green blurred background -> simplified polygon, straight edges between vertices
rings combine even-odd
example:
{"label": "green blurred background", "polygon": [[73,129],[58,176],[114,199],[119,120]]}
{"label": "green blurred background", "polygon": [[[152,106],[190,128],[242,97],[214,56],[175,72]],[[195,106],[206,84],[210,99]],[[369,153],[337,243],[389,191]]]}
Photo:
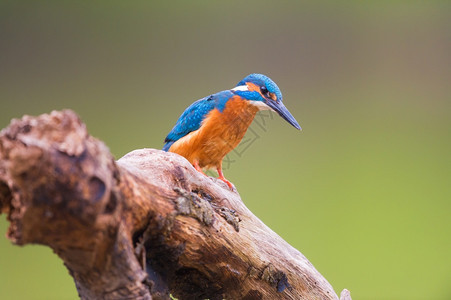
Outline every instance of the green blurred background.
{"label": "green blurred background", "polygon": [[[6,127],[11,119],[27,114],[35,115],[65,108],[74,109],[86,123],[91,134],[105,142],[117,159],[133,149],[148,147],[161,148],[163,139],[186,106],[203,96],[232,87],[247,74],[257,72],[266,74],[276,81],[284,94],[285,103],[303,127],[302,133],[297,131],[276,115],[253,124],[249,146],[231,154],[232,162],[224,173],[235,184],[248,207],[270,227],[305,255],[333,286],[338,293],[344,288],[351,290],[353,299],[451,299],[451,1],[262,1],[0,1],[0,128]],[[76,288],[61,261],[47,248],[40,246],[15,247],[4,236],[0,240],[0,299],[77,299]],[[8,224],[4,215],[0,217],[0,232],[6,233]]]}

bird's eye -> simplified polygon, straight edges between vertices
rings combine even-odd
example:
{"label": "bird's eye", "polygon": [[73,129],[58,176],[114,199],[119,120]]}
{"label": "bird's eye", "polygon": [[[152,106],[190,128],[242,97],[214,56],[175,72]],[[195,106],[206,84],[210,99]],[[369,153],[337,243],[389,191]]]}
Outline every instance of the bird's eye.
{"label": "bird's eye", "polygon": [[269,95],[269,93],[266,87],[264,86],[263,85],[260,89],[263,96],[265,96],[267,99]]}

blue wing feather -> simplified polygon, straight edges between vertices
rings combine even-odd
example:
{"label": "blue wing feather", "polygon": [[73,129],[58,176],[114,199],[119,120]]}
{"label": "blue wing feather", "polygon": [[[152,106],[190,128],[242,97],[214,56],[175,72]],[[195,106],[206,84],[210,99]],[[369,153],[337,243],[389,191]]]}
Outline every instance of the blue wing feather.
{"label": "blue wing feather", "polygon": [[173,143],[191,132],[199,129],[203,121],[210,111],[216,108],[222,112],[228,99],[229,99],[235,94],[230,91],[223,91],[218,93],[217,93],[198,100],[190,105],[182,114],[177,121],[175,125],[165,139],[165,144],[163,148],[164,151],[168,151]]}

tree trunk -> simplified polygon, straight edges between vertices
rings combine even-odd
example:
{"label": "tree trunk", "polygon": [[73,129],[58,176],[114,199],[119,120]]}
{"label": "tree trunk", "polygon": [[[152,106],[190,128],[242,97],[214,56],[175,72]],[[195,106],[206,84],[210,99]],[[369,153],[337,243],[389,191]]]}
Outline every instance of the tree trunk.
{"label": "tree trunk", "polygon": [[[116,161],[103,143],[88,134],[85,126],[73,112],[68,110],[34,117],[25,116],[20,120],[13,120],[9,126],[0,133],[0,212],[7,213],[10,224],[7,236],[16,245],[35,243],[49,246],[59,255],[73,277],[81,299],[169,299],[169,294],[181,299],[338,299],[332,287],[307,259],[264,224],[246,208],[236,191],[231,191],[223,182],[200,174],[182,156],[153,149],[135,150]],[[347,290],[342,293],[342,299],[351,299]]]}

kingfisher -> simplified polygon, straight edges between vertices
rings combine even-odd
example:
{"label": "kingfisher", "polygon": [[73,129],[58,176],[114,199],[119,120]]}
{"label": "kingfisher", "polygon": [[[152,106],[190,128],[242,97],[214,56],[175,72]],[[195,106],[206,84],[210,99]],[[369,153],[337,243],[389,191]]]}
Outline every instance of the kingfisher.
{"label": "kingfisher", "polygon": [[224,182],[233,190],[233,184],[225,178],[222,169],[222,159],[239,144],[258,111],[263,110],[271,110],[276,112],[296,129],[301,130],[300,125],[284,105],[282,101],[282,94],[275,82],[265,75],[253,73],[247,76],[232,89],[219,92],[198,100],[191,104],[181,115],[174,126],[165,139],[163,150],[179,154],[187,159],[194,167],[198,171],[205,175],[202,170],[215,168],[218,173],[218,178]]}

